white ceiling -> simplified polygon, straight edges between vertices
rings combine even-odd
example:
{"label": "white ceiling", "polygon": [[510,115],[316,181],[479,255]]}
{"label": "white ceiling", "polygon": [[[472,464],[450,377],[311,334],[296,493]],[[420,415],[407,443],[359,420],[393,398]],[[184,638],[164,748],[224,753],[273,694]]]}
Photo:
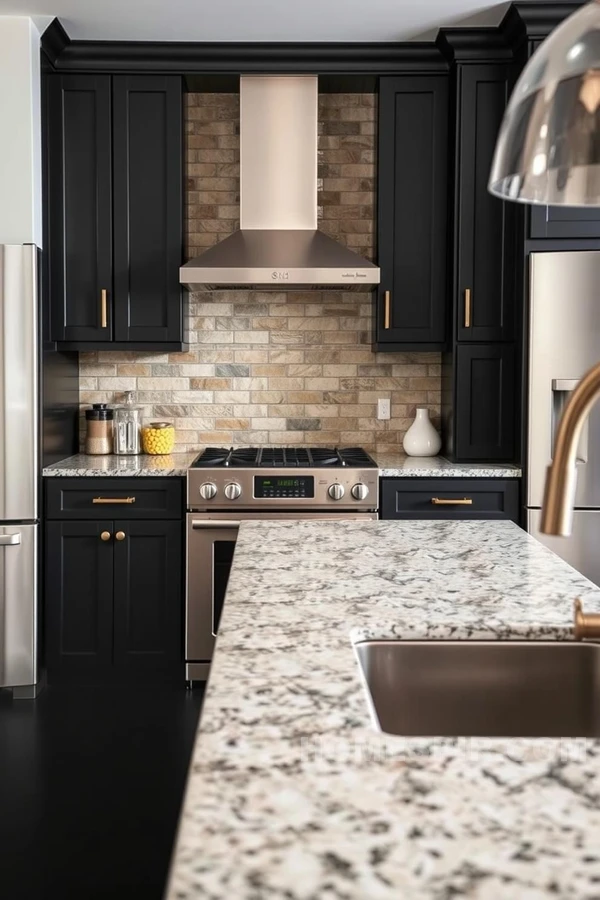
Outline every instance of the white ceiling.
{"label": "white ceiling", "polygon": [[32,15],[40,28],[46,25],[45,16],[59,17],[72,39],[99,40],[210,41],[391,41],[433,38],[441,25],[497,25],[509,5],[491,0],[0,0],[0,15]]}

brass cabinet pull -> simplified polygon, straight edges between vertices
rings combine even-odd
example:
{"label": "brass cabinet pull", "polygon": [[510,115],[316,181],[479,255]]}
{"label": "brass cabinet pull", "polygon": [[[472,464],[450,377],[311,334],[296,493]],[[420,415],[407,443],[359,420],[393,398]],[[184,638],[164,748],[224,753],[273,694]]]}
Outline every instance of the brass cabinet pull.
{"label": "brass cabinet pull", "polygon": [[119,498],[109,498],[97,497],[92,500],[92,504],[120,504],[118,505],[127,504],[133,504],[137,501],[135,497]]}
{"label": "brass cabinet pull", "polygon": [[467,288],[465,291],[465,309],[464,328],[471,328],[471,289]]}
{"label": "brass cabinet pull", "polygon": [[111,533],[107,531],[103,531],[100,535],[101,540],[105,542],[110,540],[111,538]]}
{"label": "brass cabinet pull", "polygon": [[107,305],[107,290],[102,288],[101,295],[101,328],[108,328]]}
{"label": "brass cabinet pull", "polygon": [[390,329],[391,307],[391,292],[388,290],[384,292],[384,329]]}
{"label": "brass cabinet pull", "polygon": [[115,536],[117,541],[122,541],[124,540],[126,536],[125,532],[121,531],[118,531]]}
{"label": "brass cabinet pull", "polygon": [[574,636],[576,640],[596,638],[600,638],[600,614],[594,614],[584,613],[581,601],[578,597],[574,602]]}
{"label": "brass cabinet pull", "polygon": [[453,499],[441,498],[433,497],[430,502],[434,505],[452,505],[469,506],[473,504],[472,498],[466,498],[468,497]]}

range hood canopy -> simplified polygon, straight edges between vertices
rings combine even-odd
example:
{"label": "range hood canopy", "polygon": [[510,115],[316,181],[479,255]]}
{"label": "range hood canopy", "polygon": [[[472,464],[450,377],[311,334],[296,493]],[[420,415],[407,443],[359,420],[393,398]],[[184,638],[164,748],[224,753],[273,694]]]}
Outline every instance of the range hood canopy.
{"label": "range hood canopy", "polygon": [[240,88],[240,230],[180,268],[180,282],[192,291],[240,287],[279,290],[298,288],[335,288],[345,290],[368,290],[380,282],[380,269],[317,229],[317,148],[318,84],[316,76],[241,76]]}

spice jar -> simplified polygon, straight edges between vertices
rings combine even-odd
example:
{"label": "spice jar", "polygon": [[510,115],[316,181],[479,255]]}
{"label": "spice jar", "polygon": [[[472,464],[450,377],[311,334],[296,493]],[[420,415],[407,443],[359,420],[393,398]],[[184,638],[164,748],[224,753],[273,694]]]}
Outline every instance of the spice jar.
{"label": "spice jar", "polygon": [[113,409],[104,404],[94,404],[91,409],[85,410],[86,425],[87,429],[85,447],[86,453],[92,455],[107,455],[113,452]]}
{"label": "spice jar", "polygon": [[154,422],[148,426],[144,426],[142,430],[143,448],[145,453],[151,455],[163,455],[172,453],[174,447],[175,437],[175,430],[173,424],[162,422]]}
{"label": "spice jar", "polygon": [[125,396],[125,404],[115,409],[115,423],[114,427],[115,451],[116,455],[136,455],[141,453],[140,427],[142,409],[134,405],[134,395],[133,391],[126,391]]}

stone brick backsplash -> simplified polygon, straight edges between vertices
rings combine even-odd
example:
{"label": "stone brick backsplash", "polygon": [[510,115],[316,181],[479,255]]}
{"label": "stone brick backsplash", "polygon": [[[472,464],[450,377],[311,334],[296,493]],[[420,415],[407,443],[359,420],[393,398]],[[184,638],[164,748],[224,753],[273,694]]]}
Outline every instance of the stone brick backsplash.
{"label": "stone brick backsplash", "polygon": [[[361,445],[371,450],[399,448],[416,406],[427,406],[439,428],[441,361],[439,353],[372,353],[372,295],[338,291],[302,292],[221,291],[193,294],[190,300],[190,350],[181,354],[105,351],[80,354],[80,397],[83,408],[93,402],[120,402],[124,391],[133,389],[147,421],[166,420],[175,423],[177,449],[186,450],[212,444],[272,444]],[[374,258],[375,180],[375,96],[371,94],[326,94],[319,97],[319,228],[367,258]],[[239,98],[236,94],[186,94],[186,256],[190,259],[239,227]],[[391,398],[391,420],[383,422],[376,419],[378,398]]]}

